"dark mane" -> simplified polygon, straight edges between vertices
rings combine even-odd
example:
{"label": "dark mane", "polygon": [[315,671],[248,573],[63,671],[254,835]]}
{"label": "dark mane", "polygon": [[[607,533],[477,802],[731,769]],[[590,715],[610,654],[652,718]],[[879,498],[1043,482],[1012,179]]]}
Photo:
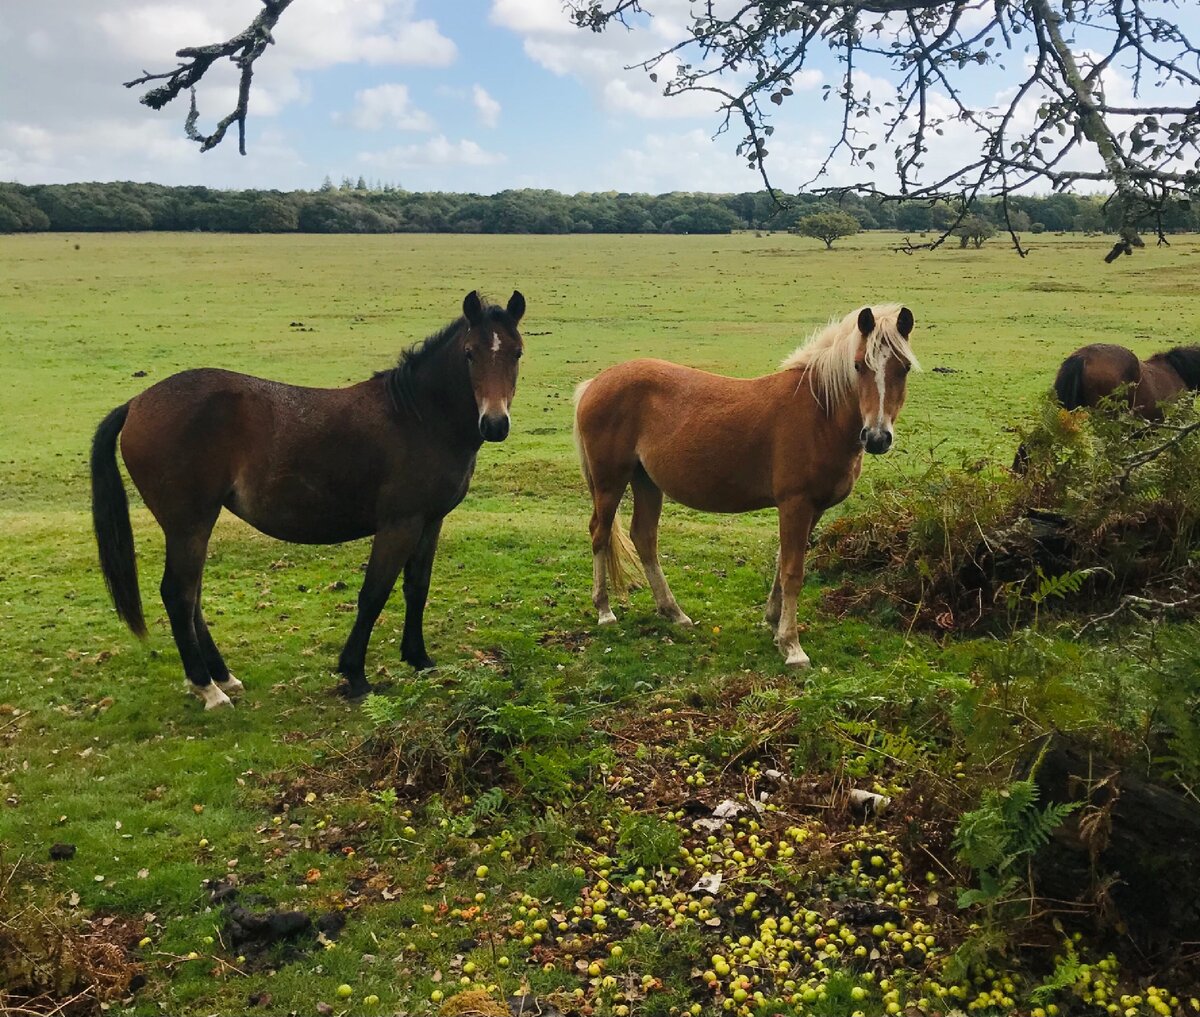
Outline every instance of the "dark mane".
{"label": "dark mane", "polygon": [[1173,368],[1188,388],[1193,390],[1200,389],[1200,346],[1193,345],[1177,347],[1157,355],[1153,359],[1160,359]]}
{"label": "dark mane", "polygon": [[[437,356],[443,348],[459,338],[467,326],[466,318],[461,316],[434,334],[402,351],[395,367],[377,372],[373,377],[383,377],[389,395],[396,410],[402,413],[410,413],[419,418],[416,402],[416,396],[419,389],[418,372],[422,366]],[[513,333],[517,332],[517,325],[504,308],[489,304],[484,307],[485,321],[497,322]]]}

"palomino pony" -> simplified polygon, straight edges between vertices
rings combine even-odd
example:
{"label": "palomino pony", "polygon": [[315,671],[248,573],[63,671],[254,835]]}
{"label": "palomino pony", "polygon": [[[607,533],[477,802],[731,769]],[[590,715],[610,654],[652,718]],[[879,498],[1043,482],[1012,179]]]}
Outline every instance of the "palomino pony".
{"label": "palomino pony", "polygon": [[1094,405],[1123,388],[1132,412],[1150,420],[1162,420],[1160,404],[1186,390],[1200,390],[1200,346],[1181,346],[1156,354],[1141,362],[1132,351],[1122,346],[1110,344],[1092,344],[1077,350],[1064,360],[1056,376],[1054,387],[1059,402],[1068,409]]}
{"label": "palomino pony", "polygon": [[[692,624],[670,591],[657,556],[657,532],[664,494],[694,509],[732,513],[774,506],[779,510],[780,554],[765,617],[789,666],[806,667],[811,662],[798,641],[796,607],[810,532],[822,513],[848,496],[861,470],[863,452],[884,453],[893,443],[893,425],[905,400],[907,373],[917,363],[909,344],[914,315],[899,304],[862,309],[828,325],[782,363],[780,372],[749,380],[727,378],[657,360],[635,360],[609,368],[576,389],[575,439],[594,508],[590,524],[594,562],[593,599],[601,624],[616,622],[608,597],[608,578],[620,590],[623,572],[621,560],[636,551],[651,586],[659,613],[675,623]],[[632,550],[615,517],[623,492],[633,485]]]}
{"label": "palomino pony", "polygon": [[188,370],[154,385],[108,415],[96,431],[91,454],[93,514],[102,571],[118,614],[137,636],[146,636],[127,500],[115,457],[118,434],[128,474],[166,535],[166,564],[160,590],[187,678],[207,709],[231,705],[228,694],[244,687],[228,670],[200,611],[201,583],[210,533],[223,506],[270,537],[299,543],[328,544],[374,535],[355,622],[337,664],[352,699],[370,691],[363,667],[371,631],[402,569],[406,609],[400,656],[419,670],[435,666],[423,644],[423,615],[442,519],[465,497],[481,443],[507,437],[523,341],[517,328],[526,308],[523,296],[515,291],[505,308],[485,305],[474,291],[463,300],[463,316],[401,356],[397,366],[344,389],[303,388],[215,369]]}

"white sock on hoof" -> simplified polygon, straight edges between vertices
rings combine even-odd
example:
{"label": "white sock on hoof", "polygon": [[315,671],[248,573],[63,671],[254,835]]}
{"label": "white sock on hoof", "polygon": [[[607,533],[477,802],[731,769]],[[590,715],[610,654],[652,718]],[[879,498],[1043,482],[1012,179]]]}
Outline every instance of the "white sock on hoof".
{"label": "white sock on hoof", "polygon": [[225,692],[214,683],[210,682],[207,686],[191,686],[191,690],[204,702],[206,711],[228,707],[232,707],[232,702]]}
{"label": "white sock on hoof", "polygon": [[809,656],[801,649],[797,649],[787,654],[786,666],[803,669],[811,667],[811,662]]}
{"label": "white sock on hoof", "polygon": [[244,684],[232,674],[229,674],[227,680],[215,683],[227,694],[242,691],[244,688]]}
{"label": "white sock on hoof", "polygon": [[600,613],[599,618],[599,625],[615,624],[617,620],[615,614],[609,609]]}

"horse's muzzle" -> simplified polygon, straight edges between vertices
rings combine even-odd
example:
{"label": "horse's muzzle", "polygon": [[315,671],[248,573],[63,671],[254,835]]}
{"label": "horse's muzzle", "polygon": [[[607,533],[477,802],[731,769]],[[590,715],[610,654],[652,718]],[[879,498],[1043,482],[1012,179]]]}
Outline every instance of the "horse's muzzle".
{"label": "horse's muzzle", "polygon": [[498,416],[482,415],[479,420],[479,428],[481,436],[487,441],[498,442],[505,440],[509,433],[510,427],[510,420],[508,414]]}
{"label": "horse's muzzle", "polygon": [[886,453],[891,447],[893,440],[893,434],[887,430],[877,430],[864,427],[860,433],[860,441],[867,452],[871,454],[879,454]]}

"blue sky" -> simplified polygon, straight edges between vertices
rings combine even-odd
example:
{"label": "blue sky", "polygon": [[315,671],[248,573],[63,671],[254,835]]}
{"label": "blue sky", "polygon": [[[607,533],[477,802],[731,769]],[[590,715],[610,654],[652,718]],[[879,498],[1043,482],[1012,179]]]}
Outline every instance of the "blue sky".
{"label": "blue sky", "polygon": [[[681,36],[689,0],[655,0],[655,23],[629,34],[617,28],[601,36],[573,28],[557,0],[296,0],[277,26],[276,43],[259,62],[249,125],[247,158],[237,155],[235,138],[204,155],[182,136],[183,105],[150,112],[121,83],[143,70],[166,71],[178,46],[225,39],[249,22],[260,6],[257,0],[8,0],[0,9],[0,178],[28,183],[126,179],[226,187],[316,188],[325,176],[386,181],[411,190],[495,191],[517,187],[543,187],[566,191],[729,191],[758,189],[761,181],[734,153],[738,131],[713,139],[719,122],[710,102],[693,97],[665,100],[643,72],[623,68]],[[792,190],[810,178],[834,135],[837,110],[820,101],[820,84],[836,79],[836,66],[826,56],[797,85],[797,96],[780,110],[769,166],[777,183]],[[232,68],[199,92],[203,125],[228,110],[234,81]],[[985,97],[1003,92],[1004,76],[989,68],[972,79]],[[831,182],[861,179],[862,172],[838,167]]]}

